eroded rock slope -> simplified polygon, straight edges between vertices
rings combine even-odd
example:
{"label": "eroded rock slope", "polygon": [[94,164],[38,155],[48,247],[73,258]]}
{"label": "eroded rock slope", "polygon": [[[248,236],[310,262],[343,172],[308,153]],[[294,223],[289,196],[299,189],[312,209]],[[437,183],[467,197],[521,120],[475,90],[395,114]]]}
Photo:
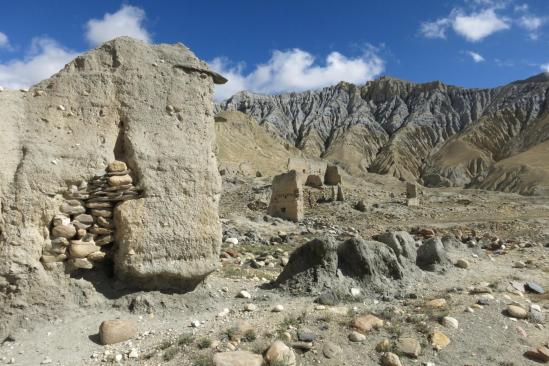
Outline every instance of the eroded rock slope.
{"label": "eroded rock slope", "polygon": [[[321,157],[337,162],[353,174],[365,171],[386,174],[409,180],[421,180],[430,185],[469,185],[483,178],[496,162],[527,150],[546,140],[548,136],[545,126],[542,133],[537,133],[549,109],[547,98],[549,90],[549,74],[541,74],[535,77],[493,89],[467,89],[434,82],[421,84],[385,77],[357,86],[343,82],[323,90],[267,96],[242,91],[221,104],[221,108],[238,110],[251,116],[274,131],[310,156]],[[512,191],[532,191],[528,189],[500,187]]]}

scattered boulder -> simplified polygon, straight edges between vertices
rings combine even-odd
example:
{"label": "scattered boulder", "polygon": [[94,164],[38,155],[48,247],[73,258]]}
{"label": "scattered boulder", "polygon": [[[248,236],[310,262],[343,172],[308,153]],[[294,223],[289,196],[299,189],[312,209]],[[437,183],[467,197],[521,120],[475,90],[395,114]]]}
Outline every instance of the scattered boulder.
{"label": "scattered boulder", "polygon": [[549,348],[544,346],[539,346],[539,347],[528,349],[530,350],[526,351],[524,355],[528,358],[535,361],[542,363],[549,363]]}
{"label": "scattered boulder", "polygon": [[337,358],[342,352],[342,348],[338,345],[332,342],[328,341],[324,343],[324,345],[322,351],[325,357],[329,359]]}
{"label": "scattered boulder", "polygon": [[368,332],[374,329],[382,328],[384,324],[383,320],[373,315],[369,314],[367,315],[358,317],[352,322],[352,327],[363,333]]}
{"label": "scattered boulder", "polygon": [[443,308],[447,306],[447,302],[446,299],[442,298],[438,298],[427,301],[425,304],[425,306],[429,308],[436,309]]}
{"label": "scattered boulder", "polygon": [[229,336],[230,340],[234,341],[238,341],[242,338],[248,333],[253,331],[254,329],[252,325],[246,321],[244,320],[237,320],[231,327],[229,332]]}
{"label": "scattered boulder", "polygon": [[379,352],[388,352],[391,348],[391,341],[387,338],[385,338],[379,342],[378,343],[375,348],[376,351]]}
{"label": "scattered boulder", "polygon": [[349,335],[349,340],[352,342],[362,342],[366,340],[366,336],[365,335],[355,331],[352,331]]}
{"label": "scattered boulder", "polygon": [[450,339],[443,333],[439,331],[434,331],[430,336],[430,340],[431,344],[434,348],[438,350],[442,349],[446,347],[450,344]]}
{"label": "scattered boulder", "polygon": [[459,268],[464,269],[468,269],[469,267],[469,262],[463,259],[458,259],[455,263],[454,265]]}
{"label": "scattered boulder", "polygon": [[458,320],[452,317],[446,316],[441,319],[441,324],[448,328],[451,328],[458,329],[459,325],[459,324]]}
{"label": "scattered boulder", "polygon": [[292,349],[287,346],[281,341],[276,341],[271,344],[265,355],[265,359],[269,365],[274,364],[281,364],[289,366],[296,366],[296,357]]}
{"label": "scattered boulder", "polygon": [[133,338],[137,337],[137,327],[136,323],[130,320],[108,320],[102,322],[99,329],[100,342],[104,345],[117,343],[126,341]]}
{"label": "scattered boulder", "polygon": [[448,258],[444,247],[441,240],[437,237],[433,237],[423,242],[423,244],[418,248],[417,253],[416,264],[421,268],[425,270],[432,271],[436,270],[437,267],[447,265],[451,262]]}
{"label": "scattered boulder", "polygon": [[384,366],[402,366],[402,364],[399,358],[396,354],[389,352],[387,352],[382,355],[381,360],[381,364]]}
{"label": "scattered boulder", "polygon": [[396,346],[397,350],[401,353],[407,356],[412,358],[416,358],[420,355],[421,351],[421,346],[419,342],[414,338],[404,337],[406,338],[401,338],[397,340]]}
{"label": "scattered boulder", "polygon": [[528,317],[528,310],[527,310],[520,306],[509,304],[511,305],[507,305],[506,310],[507,315],[514,318],[520,319],[524,319]]}

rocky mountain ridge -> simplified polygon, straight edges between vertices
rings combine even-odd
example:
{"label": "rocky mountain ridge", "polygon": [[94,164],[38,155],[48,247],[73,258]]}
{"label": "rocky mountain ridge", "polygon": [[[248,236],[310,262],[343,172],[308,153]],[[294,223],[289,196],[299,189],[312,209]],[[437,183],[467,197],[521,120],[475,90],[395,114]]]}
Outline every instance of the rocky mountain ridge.
{"label": "rocky mountain ridge", "polygon": [[[360,86],[344,82],[321,90],[266,96],[243,91],[220,104],[219,109],[239,111],[249,115],[310,156],[334,161],[352,173],[369,172],[392,175],[405,180],[418,180],[427,185],[481,186],[495,163],[524,152],[545,141],[549,136],[546,120],[548,111],[549,74],[544,73],[528,79],[489,89],[468,89],[435,82],[419,84],[388,77],[383,77]],[[491,188],[532,194],[544,191],[536,182],[529,182],[527,188],[503,184]],[[549,164],[540,169],[549,169]]]}

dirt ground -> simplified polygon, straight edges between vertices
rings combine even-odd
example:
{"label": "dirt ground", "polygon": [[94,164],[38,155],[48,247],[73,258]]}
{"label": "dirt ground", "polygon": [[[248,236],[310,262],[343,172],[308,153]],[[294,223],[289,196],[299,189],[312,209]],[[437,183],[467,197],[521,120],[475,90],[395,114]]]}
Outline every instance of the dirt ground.
{"label": "dirt ground", "polygon": [[[516,290],[511,286],[533,281],[549,291],[549,197],[526,197],[514,194],[462,189],[422,189],[419,208],[405,205],[404,183],[389,177],[372,175],[362,179],[345,177],[343,184],[345,201],[323,203],[306,209],[304,222],[296,224],[265,217],[264,203],[268,202],[270,177],[225,179],[220,211],[226,237],[239,237],[238,245],[224,244],[219,269],[193,292],[184,294],[153,292],[118,292],[115,285],[107,292],[99,290],[98,282],[108,282],[109,278],[100,274],[94,279],[74,279],[85,300],[80,308],[51,312],[39,319],[30,310],[28,321],[0,346],[0,362],[22,365],[88,365],[97,364],[210,366],[212,354],[220,350],[238,349],[261,353],[277,338],[290,337],[299,365],[380,365],[380,354],[375,347],[384,337],[389,340],[393,351],[398,354],[397,340],[408,336],[420,342],[422,350],[417,360],[400,354],[402,365],[538,365],[522,355],[531,347],[549,343],[547,320],[513,319],[504,312],[507,305],[516,302],[528,309],[531,303],[540,305],[546,319],[549,311],[549,295]],[[292,294],[267,286],[283,270],[280,260],[297,247],[325,233],[340,237],[357,234],[368,239],[387,230],[403,230],[418,234],[423,229],[433,229],[438,236],[451,235],[463,238],[473,235],[491,241],[495,236],[503,241],[504,247],[497,250],[487,250],[465,244],[460,249],[459,256],[470,264],[467,269],[451,267],[439,272],[425,272],[420,281],[401,287],[397,296],[363,292],[354,298],[350,296],[333,306],[318,306],[313,296]],[[138,323],[139,335],[137,339],[109,346],[99,346],[97,338],[98,326],[104,319],[134,319]],[[364,342],[350,342],[349,336],[353,319],[362,314],[374,314],[385,321],[384,327],[367,333]],[[253,330],[239,343],[230,341],[232,326],[241,318],[250,323]],[[451,339],[447,347],[437,350],[430,344],[429,335],[435,330],[441,331]],[[315,337],[313,344],[297,343],[297,329],[307,328]],[[447,306],[434,310],[426,307],[426,301],[436,298],[446,298]],[[446,327],[439,323],[442,316],[451,316],[459,321],[458,329]],[[342,349],[334,358],[327,358],[323,349],[328,342]],[[352,207],[359,199],[365,202],[365,212],[358,211]],[[470,290],[476,287],[488,288],[490,293],[476,294]],[[250,292],[251,299],[237,298],[241,289]],[[264,258],[270,264],[253,266],[249,264]],[[257,307],[252,312],[244,309],[250,302]],[[275,305],[283,305],[284,311],[272,312]],[[326,188],[325,194],[328,198],[332,193]]]}

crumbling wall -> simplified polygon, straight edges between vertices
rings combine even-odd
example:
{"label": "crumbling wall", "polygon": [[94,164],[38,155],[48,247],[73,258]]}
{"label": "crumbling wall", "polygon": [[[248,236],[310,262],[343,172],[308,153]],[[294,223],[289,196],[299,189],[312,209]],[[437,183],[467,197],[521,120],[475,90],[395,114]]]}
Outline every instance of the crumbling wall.
{"label": "crumbling wall", "polygon": [[[0,340],[8,328],[12,317],[23,314],[9,304],[15,301],[26,301],[26,305],[65,303],[70,296],[62,296],[71,280],[58,269],[45,268],[40,259],[50,239],[50,223],[65,202],[63,194],[67,187],[88,180],[114,160],[125,161],[142,190],[140,198],[121,203],[114,214],[116,237],[115,274],[125,285],[141,288],[162,288],[188,290],[216,268],[221,237],[221,228],[218,217],[218,206],[221,184],[213,149],[214,129],[212,96],[214,82],[223,82],[224,78],[212,72],[183,45],[151,45],[122,36],[78,57],[57,74],[26,91],[4,91],[0,93],[0,141],[3,147],[0,165],[0,308],[11,309],[0,325]],[[52,291],[61,295],[51,297]]]}
{"label": "crumbling wall", "polygon": [[317,175],[323,177],[326,169],[327,163],[321,161],[303,158],[301,157],[291,157],[288,159],[287,170],[289,171],[294,170],[302,174],[305,179],[309,175]]}
{"label": "crumbling wall", "polygon": [[328,165],[326,168],[324,178],[324,183],[327,185],[338,185],[342,183],[341,176],[338,167],[334,165]]}

